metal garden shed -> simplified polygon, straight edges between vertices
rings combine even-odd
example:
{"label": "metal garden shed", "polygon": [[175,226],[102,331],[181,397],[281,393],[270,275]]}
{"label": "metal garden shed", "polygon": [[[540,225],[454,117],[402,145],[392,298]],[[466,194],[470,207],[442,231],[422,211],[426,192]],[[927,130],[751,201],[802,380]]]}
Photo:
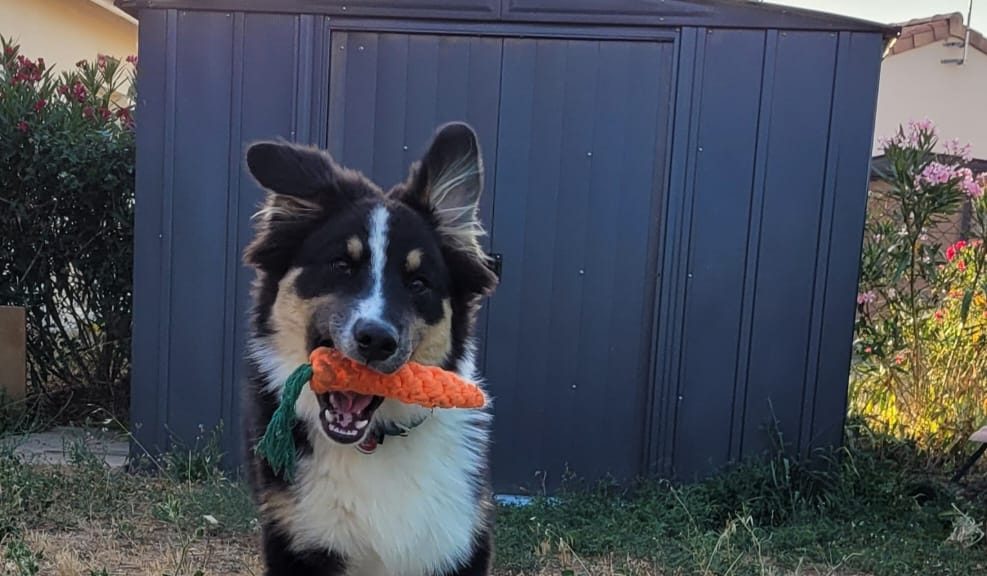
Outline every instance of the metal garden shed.
{"label": "metal garden shed", "polygon": [[497,401],[493,471],[499,491],[554,484],[566,469],[589,478],[659,474],[687,480],[769,447],[775,423],[798,454],[842,441],[858,267],[881,56],[891,30],[876,24],[756,3],[714,0],[117,0],[140,19],[140,57],[132,417],[142,444],[163,449],[174,437],[190,443],[200,430],[224,422],[228,452],[239,457],[239,391],[250,274],[239,263],[261,192],[243,171],[244,146],[255,139],[281,137],[327,147],[342,163],[362,170],[386,187],[403,178],[438,123],[461,119],[475,126],[487,166],[483,218],[490,232],[487,248],[502,257],[502,284],[485,308],[480,328],[483,372]]}

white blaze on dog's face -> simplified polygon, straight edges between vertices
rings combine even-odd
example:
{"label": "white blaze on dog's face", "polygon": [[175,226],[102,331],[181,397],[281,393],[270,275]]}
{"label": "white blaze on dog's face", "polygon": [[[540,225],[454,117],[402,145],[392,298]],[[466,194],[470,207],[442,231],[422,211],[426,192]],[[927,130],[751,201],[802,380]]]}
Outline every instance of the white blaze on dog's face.
{"label": "white blaze on dog's face", "polygon": [[[246,261],[259,272],[255,285],[258,343],[253,352],[276,387],[286,372],[306,360],[310,351],[319,346],[331,346],[382,374],[394,372],[410,360],[451,368],[467,350],[467,338],[477,297],[490,292],[496,282],[477,239],[483,232],[477,218],[477,204],[482,186],[482,164],[474,132],[464,124],[450,124],[439,130],[423,160],[412,168],[409,180],[386,193],[358,173],[340,167],[324,152],[285,143],[258,143],[249,148],[246,161],[253,176],[270,193],[260,215],[258,235],[246,252]],[[319,418],[326,435],[341,444],[362,441],[374,421],[410,419],[413,409],[382,398],[349,393],[319,394]]]}

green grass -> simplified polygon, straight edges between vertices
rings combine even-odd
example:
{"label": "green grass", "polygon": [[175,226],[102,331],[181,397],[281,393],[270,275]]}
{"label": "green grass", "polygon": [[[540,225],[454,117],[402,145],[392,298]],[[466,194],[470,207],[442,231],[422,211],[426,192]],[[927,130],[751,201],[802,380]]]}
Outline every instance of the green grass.
{"label": "green grass", "polygon": [[[987,545],[976,537],[987,519],[987,504],[982,491],[964,490],[945,481],[943,468],[930,472],[927,458],[906,444],[851,431],[848,449],[817,459],[810,467],[779,455],[765,462],[743,464],[705,482],[680,486],[646,480],[624,490],[611,485],[565,488],[557,499],[538,498],[530,507],[501,510],[498,532],[500,561],[507,569],[535,570],[546,558],[565,553],[578,558],[633,558],[672,574],[872,574],[876,576],[987,574]],[[962,542],[949,542],[955,528]]]}
{"label": "green grass", "polygon": [[[587,486],[571,478],[554,498],[536,497],[529,507],[501,507],[496,530],[498,573],[555,574],[713,575],[826,574],[889,576],[987,574],[987,541],[980,539],[987,515],[984,474],[970,480],[982,489],[961,488],[944,481],[950,468],[936,464],[907,444],[853,431],[846,449],[805,466],[780,455],[763,462],[740,465],[705,482],[677,486],[657,481],[642,481],[624,489],[611,484]],[[137,574],[128,566],[157,566],[140,573],[154,576],[258,574],[255,511],[244,486],[220,472],[216,434],[145,463],[140,474],[109,471],[83,445],[69,447],[72,465],[59,468],[24,463],[7,450],[0,450],[0,567],[17,576],[53,573],[57,562],[74,562],[75,575]],[[119,549],[119,553],[86,556],[89,549]],[[70,547],[79,551],[73,558],[55,557]]]}

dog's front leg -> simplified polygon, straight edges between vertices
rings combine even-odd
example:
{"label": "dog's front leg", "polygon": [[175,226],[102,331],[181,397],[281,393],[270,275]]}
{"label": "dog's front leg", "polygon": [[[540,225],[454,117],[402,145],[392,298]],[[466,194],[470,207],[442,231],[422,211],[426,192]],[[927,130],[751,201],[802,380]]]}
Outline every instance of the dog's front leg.
{"label": "dog's front leg", "polygon": [[262,534],[265,568],[265,576],[341,576],[345,573],[346,565],[345,559],[337,553],[313,550],[313,551],[298,552],[291,549],[288,540],[277,527],[268,525],[264,529]]}

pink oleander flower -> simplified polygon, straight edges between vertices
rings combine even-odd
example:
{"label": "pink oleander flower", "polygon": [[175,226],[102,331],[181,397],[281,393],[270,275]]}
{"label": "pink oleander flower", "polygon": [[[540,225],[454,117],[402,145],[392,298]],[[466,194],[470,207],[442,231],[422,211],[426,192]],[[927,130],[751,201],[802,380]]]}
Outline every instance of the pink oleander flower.
{"label": "pink oleander flower", "polygon": [[917,120],[909,121],[909,127],[910,131],[914,132],[918,132],[935,133],[935,125],[930,119],[926,118],[925,119],[916,121]]}
{"label": "pink oleander flower", "polygon": [[981,198],[987,190],[987,173],[983,173],[976,177],[973,176],[972,171],[969,171],[968,176],[965,176],[962,184],[964,191],[970,198],[975,200]]}
{"label": "pink oleander flower", "polygon": [[964,145],[957,139],[951,139],[945,143],[945,149],[947,154],[958,157],[964,162],[969,162],[973,159],[972,150],[972,146],[968,143]]}
{"label": "pink oleander flower", "polygon": [[877,299],[876,294],[872,291],[868,291],[863,293],[862,293],[857,296],[857,303],[860,305],[871,303]]}
{"label": "pink oleander flower", "polygon": [[955,168],[938,162],[930,162],[922,171],[917,179],[919,184],[937,185],[946,184],[955,177],[956,173]]}

